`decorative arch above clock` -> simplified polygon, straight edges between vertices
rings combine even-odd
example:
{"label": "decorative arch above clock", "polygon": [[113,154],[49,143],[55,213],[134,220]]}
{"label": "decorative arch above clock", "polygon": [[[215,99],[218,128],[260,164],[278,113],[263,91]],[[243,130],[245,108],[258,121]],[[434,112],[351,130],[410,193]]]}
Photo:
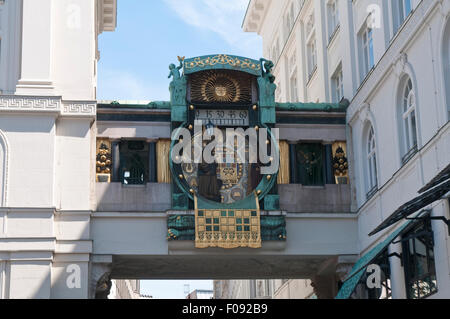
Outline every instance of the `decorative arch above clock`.
{"label": "decorative arch above clock", "polygon": [[248,104],[252,103],[254,90],[253,89],[254,76],[249,75],[248,73],[226,70],[209,70],[195,73],[189,76],[189,83],[190,91],[189,101],[192,103],[224,103],[229,104],[233,103]]}

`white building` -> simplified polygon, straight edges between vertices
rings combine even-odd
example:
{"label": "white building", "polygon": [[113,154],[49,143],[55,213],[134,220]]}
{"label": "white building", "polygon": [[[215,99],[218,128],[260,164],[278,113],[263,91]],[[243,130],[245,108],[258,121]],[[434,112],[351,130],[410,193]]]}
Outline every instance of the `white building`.
{"label": "white building", "polygon": [[151,299],[150,297],[144,296],[140,294],[140,280],[112,280],[112,286],[111,284],[110,294],[108,295],[108,299]]}
{"label": "white building", "polygon": [[[196,108],[172,96],[172,102],[96,102],[97,38],[104,31],[114,31],[116,24],[116,0],[0,0],[0,298],[106,298],[113,287],[112,297],[137,295],[132,279],[229,279],[264,278],[247,282],[221,281],[215,288],[216,296],[268,298],[333,298],[342,284],[339,296],[349,298],[370,264],[381,265],[392,292],[383,289],[381,296],[447,298],[450,294],[448,226],[440,219],[419,220],[407,225],[401,216],[389,217],[401,205],[418,196],[418,192],[448,166],[450,161],[449,106],[450,102],[450,0],[394,1],[337,0],[329,1],[251,0],[244,24],[245,31],[260,33],[264,40],[264,55],[274,60],[279,101],[338,102],[343,96],[352,102],[346,112],[340,105],[296,105],[256,105],[258,80],[270,89],[270,70],[262,71],[258,61],[234,57],[247,74],[248,110],[257,124],[263,120],[280,127],[285,162],[299,144],[314,144],[323,159],[315,163],[317,183],[303,184],[289,179],[293,165],[283,167],[277,192],[272,186],[276,178],[265,177],[274,192],[264,199],[260,221],[265,220],[266,238],[258,249],[240,248],[228,251],[195,248],[194,203],[181,175],[169,169],[171,125],[178,125]],[[410,207],[429,209],[433,217],[449,219],[449,203],[444,194],[434,195],[438,185]],[[350,166],[350,182],[335,179],[332,167],[334,147],[345,144]],[[188,82],[172,67],[174,94]],[[359,284],[355,297],[372,297],[377,294]],[[231,67],[223,55],[204,59],[222,62],[222,75]],[[270,276],[299,278],[305,281],[269,281]],[[190,81],[199,88],[201,79],[192,68]],[[383,222],[392,228],[381,227],[373,236],[367,235]],[[176,180],[183,188],[180,193],[173,191]],[[228,217],[232,221],[238,219],[231,208]],[[349,276],[349,271],[358,258],[362,257]],[[403,263],[392,253],[402,254]],[[209,65],[209,71],[217,71],[218,67]],[[124,168],[127,158],[132,165]],[[207,223],[217,224],[214,217]]]}
{"label": "white building", "polygon": [[95,151],[95,135],[97,63],[99,56],[97,39],[102,32],[114,30],[116,25],[116,0],[87,1],[77,0],[7,0],[0,2],[0,37],[1,41],[0,68],[0,173],[0,298],[87,298],[89,294],[89,264],[92,245],[90,238],[90,216],[93,208],[95,164],[90,157]]}
{"label": "white building", "polygon": [[205,290],[197,289],[193,291],[188,295],[187,294],[186,299],[213,299],[213,291],[209,290]]}
{"label": "white building", "polygon": [[314,290],[311,284],[311,280],[223,280],[219,281],[214,281],[215,290],[214,291],[216,299],[310,299],[315,298]]}
{"label": "white building", "polygon": [[[280,102],[299,100],[307,102],[324,101],[338,101],[344,97],[351,101],[347,114],[347,134],[352,190],[352,209],[358,217],[359,248],[361,257],[383,240],[393,229],[384,230],[370,237],[369,233],[401,205],[415,197],[420,189],[450,164],[450,1],[416,0],[375,1],[357,0],[353,1],[345,0],[316,1],[308,0],[251,0],[243,26],[244,31],[257,33],[263,37],[264,55],[274,61],[278,87],[277,98]],[[428,275],[425,293],[418,288],[424,282],[406,266],[402,267],[399,258],[389,257],[393,298],[415,297],[448,298],[450,294],[448,226],[441,220],[431,220],[434,237],[434,267],[428,265],[421,275]],[[431,216],[449,218],[449,200],[440,200],[426,207],[431,211]],[[389,253],[402,252],[402,243],[389,245]]]}

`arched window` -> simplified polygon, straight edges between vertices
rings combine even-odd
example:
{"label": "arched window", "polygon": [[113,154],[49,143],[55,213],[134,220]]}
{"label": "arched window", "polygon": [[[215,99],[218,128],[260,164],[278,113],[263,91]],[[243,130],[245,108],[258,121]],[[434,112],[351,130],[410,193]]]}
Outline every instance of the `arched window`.
{"label": "arched window", "polygon": [[400,100],[401,116],[401,121],[403,141],[403,157],[402,159],[405,163],[417,150],[417,136],[416,113],[416,99],[411,79],[409,78],[404,81],[402,89],[401,102]]}
{"label": "arched window", "polygon": [[367,140],[367,154],[366,152],[367,160],[367,198],[371,197],[376,191],[378,187],[377,168],[376,142],[374,131],[371,125],[369,132]]}
{"label": "arched window", "polygon": [[394,36],[398,30],[403,23],[413,10],[412,1],[410,0],[396,0],[391,2],[392,6],[393,18]]}

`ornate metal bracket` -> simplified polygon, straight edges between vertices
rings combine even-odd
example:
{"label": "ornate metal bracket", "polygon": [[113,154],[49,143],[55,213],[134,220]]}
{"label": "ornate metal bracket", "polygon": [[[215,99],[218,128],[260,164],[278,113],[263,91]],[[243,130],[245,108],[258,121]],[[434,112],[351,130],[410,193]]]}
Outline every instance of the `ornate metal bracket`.
{"label": "ornate metal bracket", "polygon": [[400,253],[394,252],[396,253],[392,253],[386,256],[389,258],[392,257],[398,257],[400,260],[402,268],[403,266],[403,255],[404,254]]}
{"label": "ornate metal bracket", "polygon": [[444,222],[447,225],[449,237],[450,235],[450,219],[448,219],[444,216],[434,216],[436,217],[428,216],[424,216],[426,217],[422,217],[408,218],[407,216],[406,220],[428,220],[426,219],[433,220],[440,220]]}

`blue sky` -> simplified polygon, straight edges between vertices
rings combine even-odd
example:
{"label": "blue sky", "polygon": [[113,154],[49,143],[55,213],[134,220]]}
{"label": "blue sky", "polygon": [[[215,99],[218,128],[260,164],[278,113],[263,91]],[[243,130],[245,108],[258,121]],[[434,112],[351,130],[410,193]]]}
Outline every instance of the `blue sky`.
{"label": "blue sky", "polygon": [[[170,63],[177,63],[177,56],[193,57],[210,54],[222,53],[243,56],[258,59],[262,56],[262,39],[255,34],[243,33],[241,26],[249,0],[118,0],[118,24],[115,32],[106,32],[101,35],[99,41],[99,48],[101,56],[98,67],[98,78],[97,99],[102,100],[169,100],[169,71],[168,67]],[[158,298],[184,298],[185,284],[189,285],[191,291],[195,289],[212,289],[212,281],[181,281],[141,281],[141,293]]]}
{"label": "blue sky", "polygon": [[255,34],[243,33],[241,26],[249,0],[118,0],[118,25],[115,32],[105,32],[100,36],[99,45],[101,57],[98,68],[98,99],[121,100],[169,100],[168,86],[170,81],[167,77],[169,73],[168,67],[170,63],[178,63],[177,56],[191,57],[209,54],[222,53],[244,56],[259,59],[262,55],[262,39]]}

